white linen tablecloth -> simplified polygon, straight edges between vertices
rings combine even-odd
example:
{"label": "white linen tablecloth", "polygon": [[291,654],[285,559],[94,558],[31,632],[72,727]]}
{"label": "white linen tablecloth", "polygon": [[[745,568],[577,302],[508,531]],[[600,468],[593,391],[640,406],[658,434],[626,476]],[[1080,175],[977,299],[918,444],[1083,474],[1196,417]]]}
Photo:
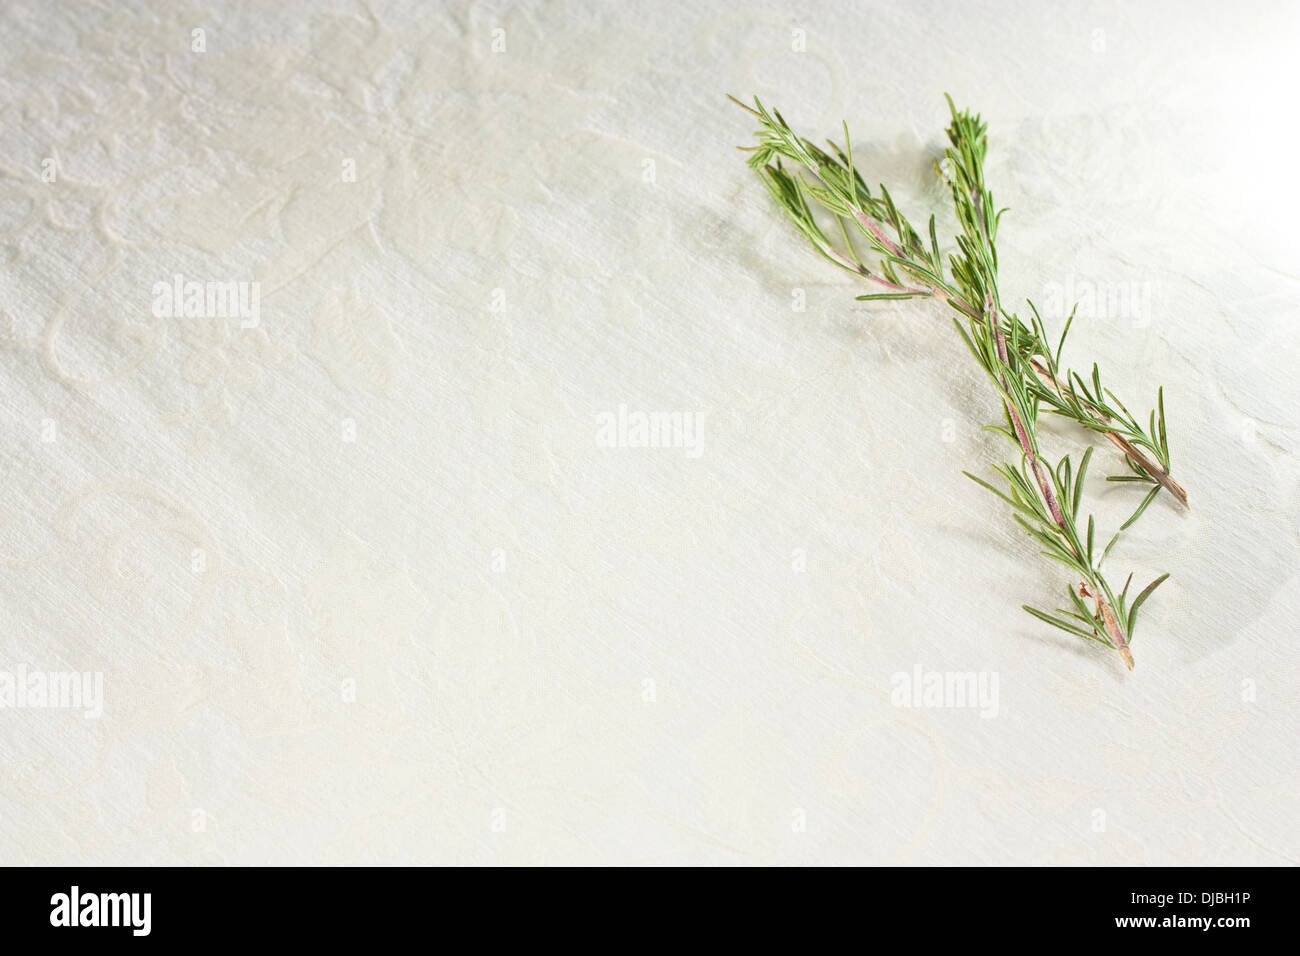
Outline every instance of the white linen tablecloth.
{"label": "white linen tablecloth", "polygon": [[[81,708],[14,699],[0,710],[0,863],[1280,864],[1300,862],[1297,597],[1300,285],[1294,100],[1300,11],[1279,3],[695,3],[15,2],[0,6],[0,667],[20,683],[86,675]],[[1084,301],[1065,357],[1145,412],[1164,385],[1174,465],[1193,508],[1158,500],[1111,556],[1112,577],[1173,575],[1144,607],[1129,674],[1115,655],[1037,623],[1020,605],[1056,606],[1065,583],[992,497],[961,475],[1002,459],[996,400],[937,304],[854,302],[861,288],[806,247],[735,152],[755,127],[723,94],[760,95],[811,137],[838,137],[846,119],[864,176],[887,184],[914,222],[936,209],[947,249],[954,220],[929,164],[943,143],[947,91],[988,120],[1004,295],[1038,302],[1054,334],[1071,299]],[[975,674],[991,697],[978,706],[907,706],[896,691],[917,675]],[[1133,488],[1103,482],[1121,463],[1099,447],[1087,493],[1105,530],[1134,508]],[[1050,425],[1054,453],[1083,448],[1076,429]],[[657,448],[634,447],[645,423],[673,423]]]}

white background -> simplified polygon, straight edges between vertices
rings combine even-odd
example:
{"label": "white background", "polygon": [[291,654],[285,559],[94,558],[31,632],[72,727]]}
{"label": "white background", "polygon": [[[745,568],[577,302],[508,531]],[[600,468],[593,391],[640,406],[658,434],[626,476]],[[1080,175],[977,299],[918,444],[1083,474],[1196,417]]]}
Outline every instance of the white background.
{"label": "white background", "polygon": [[[0,12],[0,667],[104,672],[105,713],[0,709],[0,863],[642,863],[1277,864],[1300,862],[1297,738],[1297,384],[1296,8],[1286,3],[1007,4],[987,3],[69,4],[30,0]],[[1113,578],[1174,575],[1143,608],[1132,674],[1111,654],[1033,621],[1019,605],[1055,606],[1067,581],[1033,550],[998,502],[961,475],[1001,459],[995,399],[937,304],[854,302],[861,288],[805,247],[735,151],[754,126],[723,94],[761,95],[810,137],[838,136],[847,119],[864,175],[885,183],[915,222],[937,209],[946,247],[954,225],[930,166],[946,123],[945,90],[987,119],[1005,300],[1127,290],[1147,305],[1081,313],[1065,361],[1102,374],[1136,411],[1164,384],[1175,473],[1191,493],[1189,513],[1161,497],[1109,560]],[[151,288],[174,276],[261,283],[261,323],[152,315]],[[915,668],[997,675],[998,712],[894,707],[891,678]],[[619,407],[702,415],[702,451],[598,447],[597,419]],[[1135,491],[1102,481],[1120,462],[1099,447],[1087,495],[1105,530],[1133,509]],[[1051,426],[1055,451],[1081,448],[1077,431]]]}

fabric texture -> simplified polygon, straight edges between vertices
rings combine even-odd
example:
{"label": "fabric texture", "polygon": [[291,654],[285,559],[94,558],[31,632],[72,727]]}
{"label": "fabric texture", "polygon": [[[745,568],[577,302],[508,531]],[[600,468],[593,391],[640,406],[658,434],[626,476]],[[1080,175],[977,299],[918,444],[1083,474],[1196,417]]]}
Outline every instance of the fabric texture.
{"label": "fabric texture", "polygon": [[[60,3],[33,0],[0,6],[0,664],[13,696],[0,710],[0,863],[1287,864],[1300,862],[1298,498],[1297,198],[1287,179],[1298,146],[1289,106],[1300,14],[1287,3],[1191,4],[845,3]],[[930,164],[944,143],[945,91],[990,123],[989,182],[1001,206],[1001,286],[1016,309],[1033,298],[1054,335],[1080,302],[1065,363],[1103,375],[1143,417],[1164,385],[1174,466],[1192,509],[1159,498],[1107,561],[1112,578],[1172,576],[1142,609],[1132,674],[1110,653],[1034,621],[1020,605],[1055,607],[1069,581],[1018,530],[1001,504],[962,475],[1003,459],[996,400],[938,304],[855,302],[866,289],[810,251],[742,161],[755,124],[723,97],[759,95],[811,138],[839,137],[847,120],[859,168],[952,249],[953,214]],[[1086,493],[1107,538],[1138,501],[1103,442]],[[924,696],[931,676],[971,675],[975,699]],[[1082,448],[1087,436],[1055,422],[1044,428],[1053,453]]]}

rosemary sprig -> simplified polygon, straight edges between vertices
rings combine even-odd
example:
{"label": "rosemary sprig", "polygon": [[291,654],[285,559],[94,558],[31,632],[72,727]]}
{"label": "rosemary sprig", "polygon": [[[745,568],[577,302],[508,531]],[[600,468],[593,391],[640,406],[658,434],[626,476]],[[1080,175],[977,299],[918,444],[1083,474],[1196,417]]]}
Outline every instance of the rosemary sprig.
{"label": "rosemary sprig", "polygon": [[[729,96],[732,101],[760,119],[759,146],[740,148],[753,154],[749,161],[787,214],[821,254],[839,266],[874,281],[883,291],[859,299],[903,299],[925,296],[942,299],[965,315],[977,306],[962,301],[959,290],[945,281],[932,215],[929,224],[930,248],[926,248],[915,230],[897,210],[883,184],[880,198],[873,197],[851,162],[851,143],[845,127],[845,151],[830,141],[833,156],[793,132],[777,110],[769,112],[756,98],[754,109]],[[1071,313],[1054,351],[1051,347],[1036,309],[1029,303],[1034,315],[1032,327],[1020,326],[1019,336],[1028,365],[1037,380],[1034,392],[1047,409],[1104,436],[1120,450],[1132,474],[1114,475],[1108,480],[1156,483],[1170,491],[1186,507],[1187,493],[1171,475],[1161,393],[1147,432],[1113,393],[1101,385],[1099,369],[1094,365],[1090,381],[1060,367],[1060,357],[1075,314]],[[849,255],[838,252],[816,222],[807,201],[808,196],[835,214]],[[969,159],[978,164],[981,187],[985,129],[976,116],[962,133]],[[858,227],[881,262],[880,273],[873,274],[864,266],[850,240],[846,224]],[[961,182],[935,164],[956,191],[977,189],[972,182]],[[945,155],[951,169],[960,170],[961,151],[949,148]],[[896,275],[899,267],[917,281],[906,286]],[[782,157],[803,168],[793,175],[784,168]],[[1019,320],[1001,311],[1000,319],[1006,325]],[[995,236],[998,214],[992,215],[992,232]],[[898,234],[897,242],[887,237],[891,228]],[[817,178],[813,182],[803,179],[802,171]],[[959,114],[948,99],[955,123]]]}
{"label": "rosemary sprig", "polygon": [[[1138,519],[1163,487],[1186,504],[1186,493],[1171,479],[1162,389],[1146,431],[1102,382],[1096,364],[1089,383],[1073,371],[1061,371],[1060,358],[1073,313],[1053,351],[1036,308],[1029,326],[1003,308],[998,290],[996,235],[1001,216],[984,181],[983,162],[987,147],[986,128],[977,115],[958,111],[948,98],[952,119],[941,175],[949,182],[961,231],[945,268],[931,214],[927,242],[898,209],[884,184],[874,196],[854,165],[847,126],[844,149],[830,141],[830,153],[794,133],[778,111],[768,111],[756,97],[753,109],[731,98],[761,121],[757,146],[748,148],[751,164],[787,216],[823,257],[875,284],[880,291],[858,296],[858,300],[939,298],[955,309],[954,325],[1001,397],[1006,427],[988,426],[1018,446],[1019,461],[994,467],[1007,484],[1005,492],[973,475],[967,475],[1009,504],[1019,525],[1045,549],[1042,554],[1067,566],[1080,583],[1066,587],[1070,605],[1051,614],[1025,605],[1027,612],[1068,632],[1116,649],[1129,669],[1134,665],[1130,647],[1138,608],[1168,575],[1161,575],[1128,604],[1130,578],[1117,596],[1100,570],[1121,533]],[[1040,453],[1037,415],[1044,408],[1105,436],[1123,452],[1132,474],[1111,477],[1152,485],[1139,507],[1099,553],[1094,546],[1095,521],[1089,514],[1084,534],[1081,512],[1083,482],[1093,449],[1086,449],[1076,474],[1069,454],[1052,467]],[[809,200],[833,215],[845,247],[839,250],[815,219]],[[856,235],[879,262],[874,273],[863,261],[850,235]]]}

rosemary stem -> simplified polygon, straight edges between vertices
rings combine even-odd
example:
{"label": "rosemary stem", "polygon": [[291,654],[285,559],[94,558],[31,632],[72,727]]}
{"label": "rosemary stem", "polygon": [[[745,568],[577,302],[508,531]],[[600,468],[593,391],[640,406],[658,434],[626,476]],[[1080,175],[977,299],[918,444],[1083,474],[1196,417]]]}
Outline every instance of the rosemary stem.
{"label": "rosemary stem", "polygon": [[[1054,523],[1065,532],[1065,520],[1051,485],[1044,473],[1034,446],[1014,405],[1008,398],[1004,398],[1004,404],[1011,420],[1020,446],[1035,475],[1042,497],[1052,516]],[[1000,361],[1006,367],[1008,358],[1004,333],[999,323],[994,322],[995,342]],[[1000,380],[1000,385],[1005,394],[1009,392],[1009,385],[1004,374]]]}
{"label": "rosemary stem", "polygon": [[[1085,556],[1080,553],[1067,524],[1052,486],[1021,418],[1009,397],[1004,397],[1004,403],[1022,451],[1034,474],[1040,494],[1052,517],[1054,523],[1061,531],[1068,545],[1080,562],[1085,563]],[[1080,594],[1092,597],[1108,636],[1127,668],[1133,670],[1134,661],[1122,628],[1099,587],[1088,591],[1087,582],[1080,582]],[[1008,367],[1008,353],[1002,324],[997,318],[997,310],[991,298],[986,301],[985,318],[992,325],[997,353],[1004,368]],[[1002,390],[1009,395],[1009,388],[1005,374],[999,379]]]}
{"label": "rosemary stem", "polygon": [[[1068,387],[1069,393],[1088,414],[1097,426],[1094,430],[1101,432],[1118,450],[1140,468],[1146,475],[1166,489],[1185,507],[1190,507],[1186,490],[1158,463],[1152,460],[1148,454],[1108,426],[1112,425],[1113,421],[1086,399],[1078,396],[1073,387]],[[950,286],[928,283],[924,292],[932,297],[944,302],[961,314],[969,316],[973,311]],[[1029,363],[1031,369],[1042,383],[1064,397],[1067,386],[1063,386],[1055,376],[1036,359],[1031,359]],[[1002,334],[1001,322],[994,322],[998,332]]]}
{"label": "rosemary stem", "polygon": [[[1100,427],[1108,440],[1137,465],[1141,470],[1171,493],[1185,507],[1189,507],[1187,491],[1140,448],[1112,430]],[[1063,387],[1057,378],[1036,359],[1030,359],[1030,368],[1043,383],[1064,397]],[[1092,416],[1094,421],[1103,426],[1111,425],[1112,420],[1088,401],[1077,396],[1074,389],[1070,387],[1069,392]]]}
{"label": "rosemary stem", "polygon": [[1112,610],[1098,588],[1090,592],[1085,584],[1080,584],[1080,596],[1093,598],[1105,625],[1106,629],[1128,670],[1134,670],[1134,660],[1123,631],[1116,620]]}
{"label": "rosemary stem", "polygon": [[874,219],[869,216],[865,211],[856,207],[853,211],[856,220],[862,228],[871,234],[890,254],[899,258],[907,258],[901,248],[891,240],[887,236]]}

